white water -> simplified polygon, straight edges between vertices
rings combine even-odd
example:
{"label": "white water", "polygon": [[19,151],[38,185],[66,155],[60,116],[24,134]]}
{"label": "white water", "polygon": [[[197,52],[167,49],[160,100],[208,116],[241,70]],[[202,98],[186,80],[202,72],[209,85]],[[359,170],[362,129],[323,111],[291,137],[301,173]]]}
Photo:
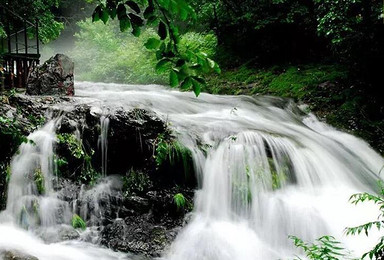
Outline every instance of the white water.
{"label": "white water", "polygon": [[107,172],[108,154],[108,137],[109,125],[109,121],[110,121],[107,115],[103,115],[100,119],[101,132],[100,134],[99,141],[101,149],[102,157],[102,175],[103,177],[107,176]]}
{"label": "white water", "polygon": [[[384,164],[384,160],[362,141],[350,135],[338,131],[320,122],[312,115],[300,116],[294,104],[271,97],[217,96],[202,94],[198,99],[191,93],[183,93],[156,86],[141,86],[93,83],[76,83],[77,103],[88,103],[96,107],[107,106],[112,110],[118,108],[145,108],[153,110],[170,123],[171,127],[178,133],[179,140],[193,152],[195,166],[201,188],[196,193],[194,214],[191,221],[180,234],[165,258],[169,260],[256,260],[292,258],[297,252],[288,238],[292,234],[310,242],[323,235],[332,235],[341,240],[358,255],[368,249],[376,240],[375,236],[350,238],[343,236],[343,228],[364,223],[377,217],[377,210],[369,205],[353,206],[347,202],[351,194],[363,191],[374,192],[379,171]],[[89,258],[63,256],[55,258],[53,254],[50,259],[94,259],[87,247],[81,252]],[[43,243],[37,241],[33,254],[44,259],[39,252],[48,250]],[[78,246],[60,245],[70,250],[79,250]],[[206,157],[197,144],[203,144],[207,151]],[[10,241],[0,241],[0,247],[9,246]],[[118,256],[107,255],[104,259],[119,259]],[[12,228],[7,225],[1,225],[0,229]],[[15,242],[14,247],[22,246],[20,242]],[[12,233],[21,231],[15,229]]]}

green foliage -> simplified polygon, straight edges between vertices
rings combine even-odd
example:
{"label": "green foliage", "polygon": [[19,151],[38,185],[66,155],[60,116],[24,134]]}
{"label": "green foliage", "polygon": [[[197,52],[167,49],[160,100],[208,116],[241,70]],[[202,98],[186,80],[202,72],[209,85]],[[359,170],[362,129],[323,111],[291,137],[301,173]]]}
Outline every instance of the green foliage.
{"label": "green foliage", "polygon": [[81,80],[124,83],[153,84],[162,84],[166,83],[166,75],[156,73],[155,69],[156,59],[155,53],[147,52],[144,45],[150,38],[155,36],[156,32],[151,29],[147,29],[140,38],[133,37],[132,35],[120,33],[116,28],[117,21],[111,21],[106,25],[99,23],[92,23],[90,19],[78,23],[80,31],[75,34],[76,39],[75,46],[72,56],[76,64],[77,71],[77,78]]}
{"label": "green foliage", "polygon": [[77,139],[77,137],[73,134],[63,133],[65,134],[59,134],[57,135],[58,141],[59,143],[67,145],[71,153],[71,155],[78,159],[80,159],[85,158],[86,154],[84,150],[83,149],[81,141]]}
{"label": "green foliage", "polygon": [[156,143],[155,153],[154,157],[157,165],[159,167],[166,161],[173,165],[176,163],[181,161],[183,163],[184,171],[187,171],[189,167],[189,162],[192,156],[191,151],[179,142],[174,140],[165,140],[164,135],[160,134],[157,138]]}
{"label": "green foliage", "polygon": [[8,164],[5,169],[6,179],[6,183],[9,183],[11,176],[12,172],[11,174],[11,168],[9,164]]}
{"label": "green foliage", "polygon": [[[59,8],[59,0],[12,0],[10,5],[6,5],[11,11],[21,17],[26,17],[30,22],[34,23],[37,18],[39,25],[39,37],[42,42],[45,43],[57,38],[60,34],[60,33],[64,28],[64,24],[58,21],[52,11],[53,8]],[[9,22],[11,26],[13,31],[19,30],[23,28],[23,24],[19,19],[12,15],[8,16],[0,17],[0,38],[2,33],[4,36],[4,29],[2,25]],[[33,34],[33,29],[27,33]]]}
{"label": "green foliage", "polygon": [[312,90],[316,89],[319,84],[326,82],[335,82],[343,80],[347,78],[347,71],[342,67],[337,65],[319,64],[311,64],[299,66],[277,66],[265,69],[259,69],[251,68],[245,65],[235,69],[223,72],[220,77],[212,77],[208,80],[207,91],[212,93],[221,94],[269,94],[288,97],[296,99],[301,99],[311,95]]}
{"label": "green foliage", "polygon": [[184,0],[159,0],[137,1],[129,1],[124,3],[123,1],[107,0],[105,5],[102,3],[97,6],[92,16],[92,21],[97,21],[102,20],[105,24],[109,18],[119,20],[120,30],[125,31],[131,28],[131,33],[136,37],[140,35],[141,31],[144,26],[150,26],[157,27],[157,36],[147,39],[145,45],[148,49],[156,51],[156,55],[157,63],[155,67],[158,72],[163,73],[169,70],[169,82],[172,87],[178,85],[182,89],[193,89],[197,97],[206,81],[202,77],[203,74],[214,72],[220,73],[220,69],[217,63],[210,59],[208,54],[196,49],[186,48],[183,50],[179,45],[181,40],[181,36],[176,21],[186,21],[187,19],[196,20],[196,14],[188,2]]}
{"label": "green foliage", "polygon": [[334,82],[338,80],[346,78],[346,74],[345,70],[339,67],[330,65],[326,65],[322,66],[316,67],[311,66],[295,67],[296,66],[289,67],[282,73],[276,76],[271,80],[269,84],[268,91],[275,94],[279,96],[283,96],[294,97],[298,99],[303,98],[311,87],[315,87],[319,84],[328,81]]}
{"label": "green foliage", "polygon": [[[316,243],[310,244],[305,242],[299,238],[294,236],[290,236],[294,243],[296,247],[302,249],[306,255],[308,259],[313,260],[336,260],[347,259],[348,253],[342,246],[341,248],[341,243],[337,241],[334,237],[330,236],[323,236],[316,240]],[[296,260],[300,260],[303,258],[297,257]]]}
{"label": "green foliage", "polygon": [[31,124],[32,124],[33,130],[35,130],[42,126],[45,122],[45,118],[44,117],[40,115],[36,117],[37,116],[32,115],[28,115],[28,119]]}
{"label": "green foliage", "polygon": [[21,131],[19,123],[16,118],[10,119],[6,117],[0,116],[0,133],[2,134],[10,137],[12,141],[12,145],[16,147],[18,147],[21,143],[28,142],[27,138]]}
{"label": "green foliage", "polygon": [[41,170],[41,168],[37,168],[34,173],[34,179],[37,189],[38,193],[40,194],[44,194],[45,190],[45,181],[44,176]]}
{"label": "green foliage", "polygon": [[147,174],[140,171],[134,171],[132,168],[127,174],[127,175],[123,177],[123,187],[124,195],[127,196],[131,195],[135,193],[140,193],[144,192],[149,189],[152,185],[152,183],[148,175]]}
{"label": "green foliage", "polygon": [[72,227],[76,229],[86,230],[84,229],[86,229],[86,225],[85,221],[79,216],[80,215],[74,214],[72,218]]}
{"label": "green foliage", "polygon": [[7,35],[1,22],[0,23],[0,38],[6,37],[6,35]]}
{"label": "green foliage", "polygon": [[[383,222],[384,224],[384,187],[382,182],[379,182],[379,184],[381,191],[379,195],[375,195],[367,193],[363,193],[353,194],[350,198],[350,202],[355,205],[366,202],[371,202],[378,206],[380,212],[377,220],[370,222],[354,227],[349,227],[345,229],[346,235],[360,235],[363,231],[365,235],[368,236],[370,231],[373,227],[380,231],[384,227]],[[374,247],[373,249],[363,255],[362,258],[363,259],[368,256],[369,259],[378,259],[377,257],[383,255],[384,251],[384,236],[382,236],[379,241]]]}
{"label": "green foliage", "polygon": [[174,195],[173,200],[178,210],[182,210],[186,208],[187,204],[188,203],[186,199],[182,193],[178,193]]}
{"label": "green foliage", "polygon": [[56,165],[55,170],[56,170],[55,174],[59,176],[61,175],[61,170],[64,166],[68,165],[68,161],[64,158],[60,157],[56,155],[54,155],[54,164]]}
{"label": "green foliage", "polygon": [[[93,149],[87,152],[81,140],[77,138],[74,134],[65,133],[57,135],[58,143],[66,146],[70,153],[75,159],[80,160],[82,164],[80,166],[81,171],[80,178],[83,182],[91,185],[95,185],[102,175],[92,167],[92,157],[94,153]],[[61,167],[69,163],[66,158],[55,157],[55,160],[58,167],[58,174]]]}

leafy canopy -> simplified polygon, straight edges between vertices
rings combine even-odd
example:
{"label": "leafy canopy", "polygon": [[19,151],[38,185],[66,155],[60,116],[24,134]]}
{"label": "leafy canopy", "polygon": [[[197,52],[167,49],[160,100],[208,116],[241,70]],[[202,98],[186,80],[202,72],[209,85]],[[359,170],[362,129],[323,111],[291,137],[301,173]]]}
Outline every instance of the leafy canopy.
{"label": "leafy canopy", "polygon": [[24,18],[33,23],[37,20],[39,24],[39,37],[42,42],[45,43],[57,38],[60,34],[60,33],[64,28],[64,24],[56,20],[54,13],[52,11],[53,8],[59,8],[60,0],[13,0],[11,1],[6,1],[3,5],[6,9],[4,10],[6,15],[0,17],[0,37],[4,37],[7,31],[5,25],[9,24],[12,31],[18,30],[24,26],[23,21],[19,18]]}
{"label": "leafy canopy", "polygon": [[185,0],[163,0],[131,1],[109,0],[104,3],[99,4],[94,11],[92,17],[93,21],[101,21],[105,24],[111,19],[118,19],[121,32],[129,30],[136,37],[140,36],[141,32],[144,27],[155,27],[157,32],[157,36],[149,38],[144,45],[146,48],[155,52],[157,61],[156,70],[161,73],[169,70],[169,84],[173,87],[179,86],[182,89],[188,90],[192,88],[197,97],[200,94],[202,86],[206,84],[202,75],[212,72],[220,73],[220,69],[217,63],[210,58],[207,53],[189,48],[185,50],[179,48],[181,37],[180,30],[178,24],[187,23],[187,21],[196,21],[196,13],[190,4]]}

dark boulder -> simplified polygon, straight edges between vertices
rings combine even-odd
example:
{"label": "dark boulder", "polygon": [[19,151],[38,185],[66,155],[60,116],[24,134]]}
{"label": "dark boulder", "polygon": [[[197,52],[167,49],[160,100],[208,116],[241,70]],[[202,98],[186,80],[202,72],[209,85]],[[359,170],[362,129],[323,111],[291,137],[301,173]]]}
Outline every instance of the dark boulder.
{"label": "dark boulder", "polygon": [[58,54],[48,60],[41,66],[37,66],[31,73],[28,79],[26,93],[30,95],[63,95],[74,96],[74,64],[72,60],[67,56],[62,54]]}

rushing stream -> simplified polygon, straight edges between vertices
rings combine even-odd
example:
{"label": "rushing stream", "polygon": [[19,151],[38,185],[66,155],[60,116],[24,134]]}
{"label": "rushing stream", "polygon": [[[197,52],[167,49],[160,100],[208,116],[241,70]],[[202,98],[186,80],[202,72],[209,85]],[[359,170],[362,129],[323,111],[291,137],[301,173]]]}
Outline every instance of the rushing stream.
{"label": "rushing stream", "polygon": [[[312,115],[305,114],[289,101],[270,97],[222,96],[202,94],[197,98],[191,93],[174,91],[158,86],[143,86],[77,82],[75,102],[89,104],[104,111],[120,108],[146,108],[154,111],[167,121],[178,135],[178,140],[192,151],[195,169],[200,187],[196,192],[194,210],[191,221],[181,232],[169,251],[163,258],[169,260],[249,260],[288,259],[298,254],[288,236],[292,234],[310,242],[323,235],[333,235],[357,255],[369,249],[378,240],[374,233],[369,237],[346,237],[343,233],[345,227],[358,225],[377,218],[376,208],[368,204],[357,206],[351,205],[348,201],[351,194],[364,191],[375,192],[378,176],[384,160],[363,141],[320,122]],[[22,226],[35,226],[38,230],[47,229],[60,223],[69,223],[73,211],[67,204],[57,199],[51,183],[55,170],[52,163],[55,126],[60,118],[51,121],[28,137],[33,143],[23,144],[11,164],[12,173],[9,184],[7,208],[0,216],[0,249],[17,249],[43,259],[136,259],[130,255],[112,252],[81,241],[74,241],[46,244],[34,234],[22,230]],[[102,170],[105,176],[107,169],[106,158],[108,154],[108,115],[101,117],[100,147],[103,159]],[[35,171],[39,167],[44,180],[45,196],[38,196],[36,184],[23,177]],[[97,193],[108,192],[108,180],[97,185],[93,191],[84,191],[82,196],[92,196],[97,207]],[[40,206],[39,213],[34,209],[37,202]],[[81,214],[88,214],[86,207]],[[21,227],[16,227],[16,223],[21,223]]]}

